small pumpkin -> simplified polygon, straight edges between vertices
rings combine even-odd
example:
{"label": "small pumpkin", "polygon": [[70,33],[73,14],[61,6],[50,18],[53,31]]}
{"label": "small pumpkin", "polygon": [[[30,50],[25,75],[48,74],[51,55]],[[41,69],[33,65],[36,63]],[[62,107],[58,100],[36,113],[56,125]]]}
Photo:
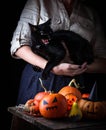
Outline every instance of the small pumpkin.
{"label": "small pumpkin", "polygon": [[24,110],[30,114],[37,114],[35,115],[39,114],[39,102],[38,101],[33,99],[29,99],[29,101],[28,99],[24,106]]}
{"label": "small pumpkin", "polygon": [[24,110],[28,112],[30,112],[30,108],[33,104],[34,99],[33,101],[33,99],[28,99],[30,100],[27,100],[24,106]]}
{"label": "small pumpkin", "polygon": [[33,105],[31,105],[29,109],[30,109],[30,114],[40,114],[39,111],[39,102],[36,100],[33,101]]}
{"label": "small pumpkin", "polygon": [[40,102],[39,106],[39,110],[42,116],[46,118],[58,118],[65,117],[65,116],[67,112],[67,103],[66,98],[62,95],[58,93],[50,93],[50,94],[45,96]]}
{"label": "small pumpkin", "polygon": [[70,111],[72,107],[73,103],[77,101],[77,97],[75,95],[71,94],[68,94],[65,96],[67,101],[68,107],[68,111]]}
{"label": "small pumpkin", "polygon": [[41,79],[39,78],[41,85],[41,87],[45,90],[41,92],[39,92],[35,95],[33,99],[31,99],[27,100],[27,101],[24,106],[24,110],[30,114],[38,116],[40,116],[39,107],[39,103],[44,96],[50,94],[50,91],[47,91],[45,87],[44,87]]}
{"label": "small pumpkin", "polygon": [[45,90],[40,92],[39,92],[34,96],[34,100],[40,101],[43,97],[51,93],[49,92],[51,91],[47,91],[43,84],[41,79],[39,78],[41,85],[41,87]]}

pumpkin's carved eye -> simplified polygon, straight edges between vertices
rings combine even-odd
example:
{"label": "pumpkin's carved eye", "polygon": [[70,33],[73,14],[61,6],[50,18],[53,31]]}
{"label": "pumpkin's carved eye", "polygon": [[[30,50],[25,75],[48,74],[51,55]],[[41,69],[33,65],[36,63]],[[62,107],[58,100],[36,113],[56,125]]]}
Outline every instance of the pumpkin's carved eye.
{"label": "pumpkin's carved eye", "polygon": [[89,108],[89,105],[86,107]]}
{"label": "pumpkin's carved eye", "polygon": [[[43,100],[43,105],[47,105],[49,103],[45,100]],[[57,98],[55,97],[52,103],[53,103],[57,102]]]}
{"label": "pumpkin's carved eye", "polygon": [[72,97],[72,101],[75,101],[74,97],[73,99]]}
{"label": "pumpkin's carved eye", "polygon": [[52,103],[53,103],[57,102],[57,98],[55,97]]}
{"label": "pumpkin's carved eye", "polygon": [[43,105],[45,105],[49,103],[44,100],[43,103]]}

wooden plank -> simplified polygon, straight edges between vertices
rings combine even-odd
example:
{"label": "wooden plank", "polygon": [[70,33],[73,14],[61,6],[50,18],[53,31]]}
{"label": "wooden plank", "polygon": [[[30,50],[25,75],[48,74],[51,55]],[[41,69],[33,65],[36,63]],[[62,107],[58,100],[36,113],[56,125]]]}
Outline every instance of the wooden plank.
{"label": "wooden plank", "polygon": [[35,117],[27,114],[23,111],[19,109],[16,108],[18,107],[9,107],[8,110],[9,112],[18,117],[38,127],[43,130],[79,130],[77,129],[82,130],[86,130],[84,129],[92,130],[96,129],[97,130],[106,130],[106,120],[99,121],[83,120],[77,122],[73,122],[66,118],[60,119],[46,119],[42,117]]}

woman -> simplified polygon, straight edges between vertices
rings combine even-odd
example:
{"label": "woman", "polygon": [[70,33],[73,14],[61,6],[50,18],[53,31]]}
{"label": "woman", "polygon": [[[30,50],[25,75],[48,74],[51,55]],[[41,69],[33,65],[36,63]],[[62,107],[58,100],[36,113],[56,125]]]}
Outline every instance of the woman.
{"label": "woman", "polygon": [[[55,92],[57,92],[64,86],[68,84],[73,77],[74,76],[78,76],[79,78],[81,74],[86,73],[106,73],[106,69],[104,69],[106,65],[106,42],[104,36],[98,17],[95,12],[89,6],[89,8],[80,0],[28,0],[23,10],[21,15],[16,29],[13,35],[13,37],[11,43],[11,53],[12,57],[19,59],[22,59],[28,63],[23,71],[20,86],[17,104],[23,104],[29,99],[34,97],[36,93],[43,90],[40,85],[39,78],[41,75],[41,69],[44,69],[48,61],[38,55],[33,53],[31,49],[31,35],[30,37],[31,32],[28,23],[30,23],[34,25],[40,24],[45,22],[50,18],[52,18],[52,22],[51,27],[54,31],[63,29],[65,30],[69,30],[73,31],[77,33],[89,41],[92,45],[94,49],[95,59],[93,63],[89,65],[85,62],[80,66],[78,65],[68,63],[68,60],[67,58],[63,60],[64,61],[63,62],[53,68],[51,72],[50,77],[46,80],[43,81],[44,86],[48,89],[46,90],[51,90]],[[32,65],[36,67],[36,71],[33,70]],[[79,80],[80,83],[82,80],[81,78],[81,81]]]}

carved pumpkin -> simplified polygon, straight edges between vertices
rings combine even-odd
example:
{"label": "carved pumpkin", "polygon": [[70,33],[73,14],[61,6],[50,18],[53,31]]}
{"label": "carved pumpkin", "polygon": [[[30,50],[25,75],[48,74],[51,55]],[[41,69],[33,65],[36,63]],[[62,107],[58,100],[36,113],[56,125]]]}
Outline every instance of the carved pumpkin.
{"label": "carved pumpkin", "polygon": [[40,115],[39,110],[39,102],[38,101],[33,99],[29,99],[25,104],[24,106],[24,110],[30,114],[33,114]]}
{"label": "carved pumpkin", "polygon": [[97,88],[95,83],[88,98],[83,98],[78,101],[79,108],[80,108],[83,114],[83,118],[84,117],[88,119],[98,119],[96,120],[102,119],[106,117],[106,101],[103,101],[99,100],[98,96],[97,98],[98,93],[97,95]]}
{"label": "carved pumpkin", "polygon": [[34,105],[33,104],[34,99],[33,101],[33,99],[29,99],[28,102],[27,100],[24,106],[25,111],[30,112],[30,106]]}
{"label": "carved pumpkin", "polygon": [[39,102],[36,100],[34,100],[33,103],[34,104],[30,106],[30,113],[33,114],[39,114]]}
{"label": "carved pumpkin", "polygon": [[77,97],[76,96],[72,94],[69,94],[65,96],[67,101],[68,107],[68,111],[70,111],[72,107],[73,103],[77,101]]}
{"label": "carved pumpkin", "polygon": [[78,103],[79,107],[81,110],[83,114],[83,118],[84,117],[88,119],[101,119],[105,118],[106,114],[105,110],[106,112],[106,101],[104,104],[104,101],[95,101],[89,100],[86,98],[84,99],[80,99]]}
{"label": "carved pumpkin", "polygon": [[48,95],[43,98],[40,102],[39,106],[39,110],[42,116],[46,118],[58,118],[65,117],[67,110],[67,103],[66,99],[63,95],[56,93],[52,93]]}

